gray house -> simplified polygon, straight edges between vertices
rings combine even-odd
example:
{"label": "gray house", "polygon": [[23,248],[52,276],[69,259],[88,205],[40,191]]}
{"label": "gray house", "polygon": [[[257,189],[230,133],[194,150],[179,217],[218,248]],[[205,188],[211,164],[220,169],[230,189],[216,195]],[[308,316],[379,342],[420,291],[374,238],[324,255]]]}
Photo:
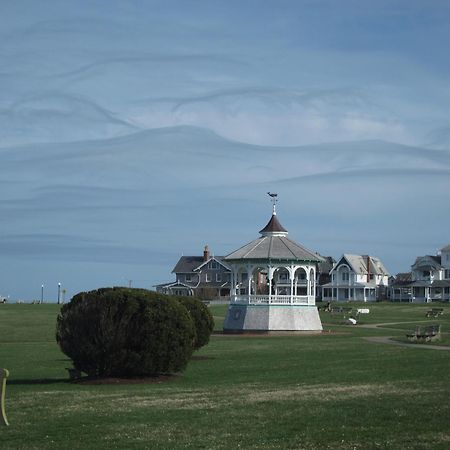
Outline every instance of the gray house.
{"label": "gray house", "polygon": [[155,286],[157,291],[168,295],[187,296],[195,296],[201,298],[210,300],[225,297],[228,299],[230,294],[230,276],[231,270],[224,260],[224,256],[212,256],[209,251],[208,246],[205,246],[203,256],[182,256],[177,263],[172,271],[177,278],[174,282],[162,284]]}
{"label": "gray house", "polygon": [[442,248],[438,255],[427,255],[417,257],[414,263],[411,267],[411,272],[406,277],[406,274],[399,274],[391,284],[391,300],[396,301],[422,302],[441,301],[450,301],[450,245],[445,246],[447,247]]}

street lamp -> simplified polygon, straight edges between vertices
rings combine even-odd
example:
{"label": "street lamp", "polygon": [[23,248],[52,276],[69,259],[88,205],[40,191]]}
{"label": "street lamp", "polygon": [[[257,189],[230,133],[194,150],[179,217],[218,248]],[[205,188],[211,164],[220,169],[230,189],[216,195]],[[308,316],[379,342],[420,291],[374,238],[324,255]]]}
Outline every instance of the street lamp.
{"label": "street lamp", "polygon": [[41,287],[41,303],[40,301],[41,305],[43,303],[44,291],[44,284],[42,284]]}
{"label": "street lamp", "polygon": [[57,303],[60,304],[60,300],[61,288],[61,284],[59,281],[58,286],[58,292]]}

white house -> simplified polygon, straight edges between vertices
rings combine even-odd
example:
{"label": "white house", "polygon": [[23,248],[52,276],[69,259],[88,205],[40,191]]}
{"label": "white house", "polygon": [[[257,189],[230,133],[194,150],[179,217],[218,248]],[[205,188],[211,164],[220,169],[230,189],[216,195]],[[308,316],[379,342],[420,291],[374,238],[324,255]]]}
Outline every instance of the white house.
{"label": "white house", "polygon": [[422,302],[441,301],[450,301],[450,245],[441,249],[438,255],[428,255],[417,257],[411,268],[410,278],[409,282],[403,282],[398,276],[391,286],[391,300],[398,301]]}
{"label": "white house", "polygon": [[388,284],[389,274],[385,267],[379,258],[368,255],[360,255],[344,254],[334,266],[330,273],[331,277],[331,282],[322,286],[322,300],[325,301],[375,301],[386,296],[386,291]]}

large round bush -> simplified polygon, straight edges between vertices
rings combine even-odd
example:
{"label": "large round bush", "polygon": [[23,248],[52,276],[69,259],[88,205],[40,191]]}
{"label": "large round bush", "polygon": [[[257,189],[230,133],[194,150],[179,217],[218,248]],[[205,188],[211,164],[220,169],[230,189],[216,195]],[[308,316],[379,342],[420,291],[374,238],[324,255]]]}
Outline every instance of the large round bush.
{"label": "large round bush", "polygon": [[214,319],[208,307],[200,300],[194,297],[175,297],[188,311],[193,321],[196,334],[194,341],[194,350],[201,348],[209,342],[210,336],[214,328]]}
{"label": "large round bush", "polygon": [[175,300],[167,296],[160,295],[148,290],[127,288],[104,288],[93,291],[80,293],[74,296],[71,301],[63,306],[57,320],[56,339],[63,352],[72,359],[75,368],[91,376],[154,376],[160,374],[177,372],[184,369],[192,354],[195,332],[192,320],[185,307]]}

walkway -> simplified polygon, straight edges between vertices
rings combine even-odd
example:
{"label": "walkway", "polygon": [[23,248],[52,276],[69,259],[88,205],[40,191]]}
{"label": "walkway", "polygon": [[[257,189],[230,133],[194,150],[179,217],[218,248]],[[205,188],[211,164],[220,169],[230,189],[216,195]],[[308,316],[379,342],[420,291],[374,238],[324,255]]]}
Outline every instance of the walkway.
{"label": "walkway", "polygon": [[392,340],[392,336],[383,336],[379,337],[364,337],[362,338],[370,342],[377,343],[389,344],[399,346],[413,348],[430,349],[439,350],[450,351],[450,347],[446,346],[430,345],[423,344],[409,343]]}

